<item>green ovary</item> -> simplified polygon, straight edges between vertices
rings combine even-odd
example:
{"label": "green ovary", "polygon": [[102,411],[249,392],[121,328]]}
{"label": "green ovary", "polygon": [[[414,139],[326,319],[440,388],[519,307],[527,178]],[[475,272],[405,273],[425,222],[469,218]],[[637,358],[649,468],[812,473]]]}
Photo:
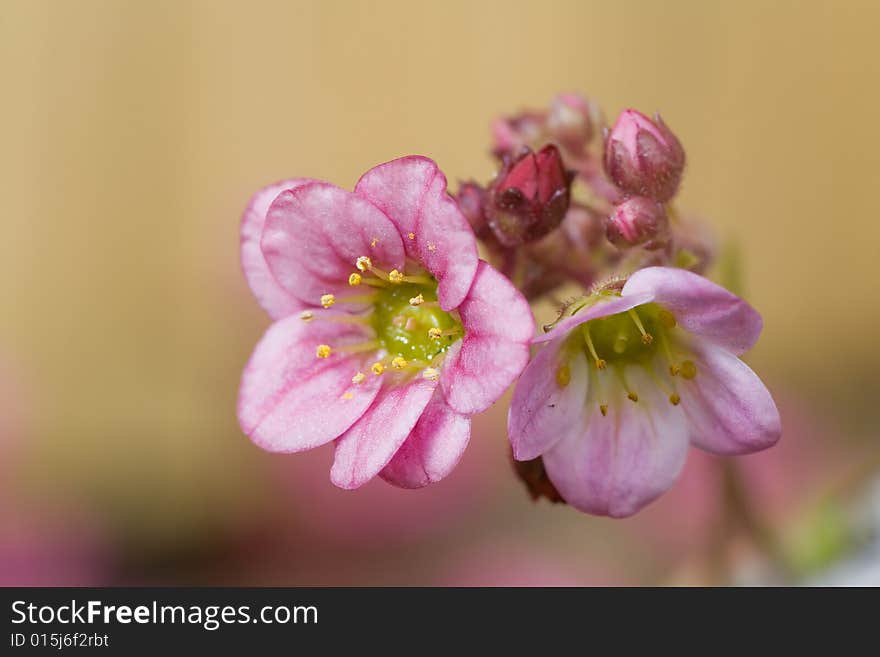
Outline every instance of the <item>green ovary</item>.
{"label": "green ovary", "polygon": [[[409,361],[419,361],[430,364],[436,356],[444,352],[463,335],[462,326],[457,319],[437,306],[437,286],[412,283],[403,283],[381,288],[377,291],[370,322],[382,347],[391,355],[398,355]],[[429,332],[432,328],[446,333],[437,339],[430,337]],[[424,302],[419,305],[413,305],[409,302],[421,295]]]}
{"label": "green ovary", "polygon": [[643,364],[648,365],[662,347],[663,341],[667,339],[667,333],[676,323],[671,314],[655,304],[644,304],[629,311],[589,321],[579,327],[579,331],[574,332],[571,338],[573,346],[577,345],[586,353],[588,360],[595,363],[597,357],[609,365]]}

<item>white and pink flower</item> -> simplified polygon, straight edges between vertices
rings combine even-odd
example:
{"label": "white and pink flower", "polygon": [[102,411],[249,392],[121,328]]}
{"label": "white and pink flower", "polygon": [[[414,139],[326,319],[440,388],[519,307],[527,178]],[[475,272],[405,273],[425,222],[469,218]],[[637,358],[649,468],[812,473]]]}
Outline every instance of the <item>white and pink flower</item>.
{"label": "white and pink flower", "polygon": [[432,160],[411,155],[376,167],[363,175],[352,193],[322,182],[296,178],[265,188],[255,195],[242,221],[242,258],[245,274],[257,299],[275,321],[258,345],[243,374],[237,411],[241,426],[256,444],[272,452],[299,452],[336,440],[331,480],[341,488],[357,488],[377,475],[397,486],[415,488],[440,480],[455,467],[470,438],[470,417],[490,407],[517,377],[528,360],[534,322],[526,300],[504,277],[478,258],[476,241],[469,224],[446,191],[446,178]]}
{"label": "white and pink flower", "polygon": [[730,455],[754,452],[772,446],[780,437],[781,425],[776,405],[759,377],[738,357],[754,345],[762,328],[761,316],[746,302],[706,279],[685,270],[651,266],[633,273],[624,285],[610,285],[570,306],[553,328],[534,341],[546,344],[525,370],[514,392],[508,426],[515,459],[524,461],[541,457],[549,478],[567,503],[585,512],[616,517],[628,517],[666,491],[678,477],[691,444],[713,453]]}

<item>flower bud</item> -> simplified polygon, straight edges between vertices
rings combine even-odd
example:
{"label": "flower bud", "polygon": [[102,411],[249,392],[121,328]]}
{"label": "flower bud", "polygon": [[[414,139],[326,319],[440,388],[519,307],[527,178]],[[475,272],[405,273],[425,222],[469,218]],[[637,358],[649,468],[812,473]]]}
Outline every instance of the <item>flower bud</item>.
{"label": "flower bud", "polygon": [[546,120],[546,129],[549,137],[573,153],[578,153],[582,151],[593,137],[594,130],[593,111],[590,103],[582,97],[576,94],[559,94],[552,102]]}
{"label": "flower bud", "polygon": [[564,218],[569,206],[572,175],[565,170],[558,148],[548,144],[537,153],[527,150],[515,159],[507,161],[491,186],[489,193],[490,201],[486,208],[489,225],[501,245],[511,247],[538,239],[556,228]]}
{"label": "flower bud", "polygon": [[548,477],[541,456],[528,461],[513,461],[515,472],[525,486],[532,500],[536,501],[543,497],[553,504],[560,503],[566,504],[564,500]]}
{"label": "flower bud", "polygon": [[525,111],[513,117],[502,117],[494,120],[491,125],[491,130],[493,142],[493,154],[499,158],[514,156],[518,154],[526,147],[532,147],[544,141],[544,126],[546,119],[544,112],[530,111]]}
{"label": "flower bud", "polygon": [[668,218],[662,205],[648,198],[635,196],[628,199],[617,205],[608,220],[606,226],[606,235],[609,241],[620,248],[626,248],[641,245],[646,249],[653,250],[661,247],[667,242],[668,228]]}
{"label": "flower bud", "polygon": [[486,190],[474,181],[461,182],[456,197],[459,208],[470,224],[476,236],[481,240],[491,236],[491,232],[485,212],[485,200]]}
{"label": "flower bud", "polygon": [[685,153],[679,141],[656,114],[654,121],[637,111],[631,109],[623,111],[605,140],[605,171],[618,187],[629,194],[645,196],[661,202],[666,202],[674,196],[680,184],[685,162]]}

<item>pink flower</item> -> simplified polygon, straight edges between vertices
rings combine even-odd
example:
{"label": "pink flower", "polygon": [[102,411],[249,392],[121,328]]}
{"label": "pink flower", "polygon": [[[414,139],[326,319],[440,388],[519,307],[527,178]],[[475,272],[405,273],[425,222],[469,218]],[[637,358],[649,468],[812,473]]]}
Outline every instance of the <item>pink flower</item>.
{"label": "pink flower", "polygon": [[257,445],[274,452],[299,452],[336,440],[331,480],[341,488],[357,488],[377,475],[400,487],[415,488],[440,480],[454,468],[469,440],[471,415],[486,410],[518,376],[527,362],[533,324],[528,304],[504,277],[478,258],[474,233],[446,190],[446,179],[432,160],[411,156],[380,165],[363,175],[352,194],[330,184],[297,179],[264,189],[255,196],[242,220],[242,255],[245,272],[258,300],[276,321],[258,345],[243,374],[237,411],[241,427]]}
{"label": "pink flower", "polygon": [[759,314],[743,300],[706,279],[685,270],[651,266],[634,273],[619,290],[609,286],[574,304],[550,331],[534,340],[546,344],[525,370],[514,393],[507,427],[516,460],[529,460],[541,456],[549,478],[566,502],[585,512],[616,517],[628,517],[666,491],[679,476],[690,443],[715,454],[744,454],[767,448],[777,441],[781,432],[780,416],[771,396],[756,374],[737,357],[753,346],[763,325]]}

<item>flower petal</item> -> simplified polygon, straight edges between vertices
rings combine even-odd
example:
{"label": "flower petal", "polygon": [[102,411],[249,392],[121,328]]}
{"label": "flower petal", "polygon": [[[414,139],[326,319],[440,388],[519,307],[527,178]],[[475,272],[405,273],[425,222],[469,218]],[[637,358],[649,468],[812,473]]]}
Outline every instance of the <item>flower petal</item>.
{"label": "flower petal", "polygon": [[538,344],[551,341],[567,334],[574,328],[588,321],[624,312],[639,305],[652,301],[653,297],[645,292],[638,294],[632,294],[625,297],[608,297],[608,300],[601,300],[594,305],[560,321],[549,331],[534,338],[533,343]]}
{"label": "flower petal", "polygon": [[723,349],[706,342],[699,342],[693,345],[697,375],[690,381],[682,379],[679,388],[681,404],[691,423],[691,441],[697,446],[712,453],[728,455],[751,453],[772,446],[781,436],[781,418],[771,395],[758,376],[740,359]]}
{"label": "flower petal", "polygon": [[[376,397],[380,383],[370,376],[360,385],[353,385],[350,378],[364,367],[365,354],[350,355],[336,353],[325,359],[315,357],[318,344],[328,344],[337,347],[362,341],[367,337],[360,326],[347,323],[324,322],[317,320],[307,323],[294,315],[272,324],[257,346],[243,373],[239,394],[238,417],[242,429],[259,447],[274,452],[298,452],[329,442],[343,433],[363,414]],[[349,392],[352,398],[343,398]]]}
{"label": "flower petal", "polygon": [[687,424],[681,409],[670,404],[655,385],[640,368],[630,368],[629,380],[641,396],[636,404],[623,397],[609,401],[607,417],[601,414],[597,403],[589,406],[585,429],[583,433],[570,432],[542,455],[548,476],[564,499],[571,505],[584,512],[615,517],[625,517],[633,514],[671,487],[685,462],[688,446]]}
{"label": "flower petal", "polygon": [[471,290],[458,308],[465,331],[460,350],[449,354],[443,366],[441,382],[448,404],[457,411],[468,415],[484,411],[496,401],[519,375],[529,361],[529,343],[534,333],[534,321],[528,303],[506,278],[485,262],[480,260]]}
{"label": "flower petal", "polygon": [[384,480],[398,487],[413,489],[422,487],[440,480],[449,474],[458,463],[467,446],[470,436],[470,418],[455,411],[448,406],[439,387],[438,387],[412,432],[391,460],[379,474]]}
{"label": "flower petal", "polygon": [[252,291],[259,303],[273,319],[279,319],[299,310],[304,306],[301,302],[282,288],[271,273],[260,246],[264,226],[268,209],[272,202],[282,191],[299,187],[314,181],[304,178],[294,178],[265,187],[254,194],[242,216],[240,235],[242,269]]}
{"label": "flower petal", "polygon": [[405,261],[403,245],[397,229],[380,210],[362,198],[327,183],[312,183],[290,191],[283,191],[269,207],[261,244],[268,265],[277,282],[289,293],[306,304],[317,306],[324,293],[351,294],[347,281],[350,273],[355,271],[356,258],[368,255],[377,266],[402,269]]}
{"label": "flower petal", "polygon": [[703,277],[682,269],[663,267],[649,267],[635,272],[628,280],[622,291],[624,297],[636,294],[650,294],[655,302],[674,314],[679,325],[688,331],[708,339],[737,354],[742,354],[753,346],[760,334],[762,327],[762,319],[759,313],[745,301],[722,287]]}
{"label": "flower petal", "polygon": [[[557,340],[543,347],[526,368],[515,388],[508,416],[508,434],[516,460],[527,461],[538,457],[569,434],[582,438],[586,426],[588,379],[588,366],[586,357],[581,350],[564,359],[561,351],[565,340]],[[563,365],[568,367],[568,384],[561,387],[556,374]]]}
{"label": "flower petal", "polygon": [[438,382],[421,378],[417,378],[405,383],[396,385],[387,380],[369,409],[337,441],[334,461],[331,471],[331,481],[340,488],[354,489],[369,481],[386,466],[413,430],[434,392]]}
{"label": "flower petal", "polygon": [[450,310],[458,306],[468,293],[477,268],[478,257],[476,241],[472,229],[454,201],[447,193],[447,180],[434,161],[421,156],[407,156],[375,167],[364,174],[355,186],[355,193],[367,199],[382,210],[394,223],[403,237],[407,255],[419,262],[438,279],[438,299],[443,310]]}

